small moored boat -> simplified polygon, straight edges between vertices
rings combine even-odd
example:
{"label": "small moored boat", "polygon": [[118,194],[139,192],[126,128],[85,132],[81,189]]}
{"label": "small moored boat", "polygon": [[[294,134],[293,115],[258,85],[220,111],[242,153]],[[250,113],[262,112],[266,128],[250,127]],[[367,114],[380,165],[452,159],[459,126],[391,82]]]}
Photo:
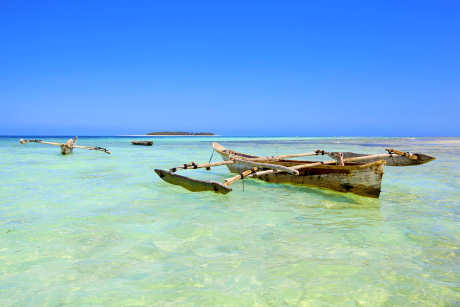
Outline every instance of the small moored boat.
{"label": "small moored boat", "polygon": [[153,144],[153,141],[131,141],[131,144],[134,145],[150,146],[154,145]]}
{"label": "small moored boat", "polygon": [[80,145],[76,145],[76,143],[78,139],[78,137],[73,138],[75,139],[70,139],[65,143],[51,142],[45,141],[38,139],[20,139],[19,143],[23,144],[32,143],[37,143],[51,145],[60,147],[62,156],[63,155],[67,155],[72,153],[74,148],[78,148],[83,149],[100,151],[104,152],[108,154],[111,154],[110,150],[107,149],[102,147],[84,146]]}

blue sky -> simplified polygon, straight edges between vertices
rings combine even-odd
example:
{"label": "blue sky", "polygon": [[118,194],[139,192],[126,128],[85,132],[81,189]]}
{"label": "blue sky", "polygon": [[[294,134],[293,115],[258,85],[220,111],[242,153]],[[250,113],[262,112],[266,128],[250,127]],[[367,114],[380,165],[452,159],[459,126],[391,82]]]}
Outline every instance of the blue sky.
{"label": "blue sky", "polygon": [[460,1],[234,1],[230,2],[210,1],[15,1],[0,1],[0,100],[1,106],[0,135],[113,135],[165,130],[210,131],[225,135],[348,136],[460,136]]}

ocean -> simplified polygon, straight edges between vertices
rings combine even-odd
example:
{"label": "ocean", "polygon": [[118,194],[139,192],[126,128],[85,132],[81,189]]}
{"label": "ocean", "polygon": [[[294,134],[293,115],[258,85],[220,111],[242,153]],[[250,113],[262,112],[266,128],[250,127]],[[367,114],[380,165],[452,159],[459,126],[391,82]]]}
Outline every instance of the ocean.
{"label": "ocean", "polygon": [[[219,137],[79,137],[78,144],[107,147],[113,154],[77,149],[72,155],[62,156],[58,147],[39,144],[19,144],[19,137],[0,137],[0,306],[7,306],[154,306],[454,306],[460,302],[460,138],[411,138]],[[194,193],[162,181],[152,170],[156,168],[167,169],[188,162],[220,161],[220,157],[212,152],[212,141],[217,141],[229,148],[242,152],[265,155],[307,152],[317,149],[366,153],[383,153],[386,147],[432,155],[438,158],[428,164],[406,167],[385,167],[380,199],[373,199],[323,189],[274,184],[248,179],[234,184],[232,193],[224,195],[208,192]],[[230,175],[225,166],[210,170],[188,170],[180,173],[196,178],[221,181]],[[155,141],[153,147],[131,146],[132,139]],[[69,137],[42,137],[47,140],[65,142]]]}

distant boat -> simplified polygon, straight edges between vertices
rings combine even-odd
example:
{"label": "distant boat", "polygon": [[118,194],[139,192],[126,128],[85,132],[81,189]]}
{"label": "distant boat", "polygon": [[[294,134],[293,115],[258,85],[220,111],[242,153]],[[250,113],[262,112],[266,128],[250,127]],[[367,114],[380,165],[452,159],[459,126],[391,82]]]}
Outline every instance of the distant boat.
{"label": "distant boat", "polygon": [[131,141],[131,144],[134,145],[152,146],[153,145],[153,141]]}
{"label": "distant boat", "polygon": [[111,154],[110,150],[107,149],[102,147],[98,147],[86,146],[76,145],[76,144],[78,137],[73,138],[75,139],[69,139],[66,143],[50,142],[37,139],[27,139],[29,140],[22,139],[21,138],[19,142],[22,144],[33,143],[47,144],[50,145],[59,146],[61,150],[61,154],[63,155],[67,155],[72,153],[74,148],[77,148],[91,150],[95,150],[104,152],[108,154]]}

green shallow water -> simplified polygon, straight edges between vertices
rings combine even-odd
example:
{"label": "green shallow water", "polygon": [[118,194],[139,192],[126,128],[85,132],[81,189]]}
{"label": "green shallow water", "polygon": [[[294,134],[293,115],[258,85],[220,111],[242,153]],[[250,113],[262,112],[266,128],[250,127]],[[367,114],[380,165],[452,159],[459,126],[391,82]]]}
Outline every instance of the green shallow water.
{"label": "green shallow water", "polygon": [[[60,156],[58,148],[39,144],[20,145],[17,138],[0,138],[0,306],[7,306],[83,306],[137,306],[146,305],[169,306],[205,306],[214,305],[237,306],[452,306],[460,303],[460,138],[284,138],[156,137],[154,147],[132,146],[128,137],[90,138],[81,137],[78,144],[106,146],[114,153],[109,156],[100,152],[77,150],[71,156]],[[386,167],[380,200],[372,199],[320,189],[272,184],[254,180],[237,183],[230,194],[193,193],[161,181],[153,172],[153,168],[169,168],[190,161],[208,161],[213,140],[239,151],[263,155],[310,151],[317,148],[335,151],[381,153],[386,146],[431,154],[438,159],[418,167]],[[198,178],[220,180],[228,177],[228,170],[222,167],[212,171],[194,170],[187,173]],[[46,138],[63,142],[68,138]]]}

